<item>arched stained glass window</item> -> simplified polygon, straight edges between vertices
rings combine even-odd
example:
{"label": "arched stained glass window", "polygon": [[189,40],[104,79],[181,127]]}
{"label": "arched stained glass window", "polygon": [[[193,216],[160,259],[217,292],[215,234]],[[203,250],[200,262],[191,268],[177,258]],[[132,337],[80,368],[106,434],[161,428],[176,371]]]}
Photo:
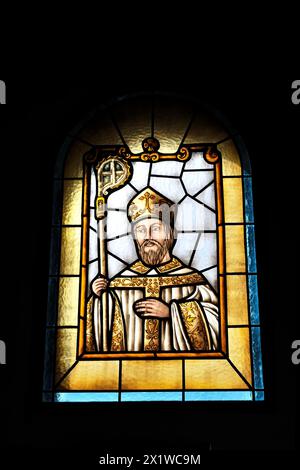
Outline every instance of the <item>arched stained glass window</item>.
{"label": "arched stained glass window", "polygon": [[249,158],[241,137],[212,113],[183,98],[155,94],[120,99],[106,108],[94,112],[68,136],[58,156],[54,179],[54,204],[52,224],[44,386],[43,401],[145,401],[264,400],[260,333],[251,174]]}

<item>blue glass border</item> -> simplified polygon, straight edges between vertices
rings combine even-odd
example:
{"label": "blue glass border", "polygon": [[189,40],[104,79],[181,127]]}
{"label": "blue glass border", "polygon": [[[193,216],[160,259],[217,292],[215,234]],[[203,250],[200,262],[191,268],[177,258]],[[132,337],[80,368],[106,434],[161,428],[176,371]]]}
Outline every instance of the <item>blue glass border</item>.
{"label": "blue glass border", "polygon": [[44,363],[43,386],[44,391],[51,391],[53,388],[54,366],[54,356],[55,346],[56,332],[55,328],[47,328],[45,334],[45,348]]}
{"label": "blue glass border", "polygon": [[260,327],[251,327],[251,334],[252,350],[253,364],[254,386],[255,389],[264,389],[263,377],[262,354],[261,348],[261,344]]}
{"label": "blue glass border", "polygon": [[256,256],[255,235],[255,230],[254,225],[246,225],[246,238],[247,254],[247,258],[248,272],[251,273],[256,273],[257,271]]}
{"label": "blue glass border", "polygon": [[244,187],[244,191],[245,211],[245,222],[248,223],[254,223],[254,214],[253,203],[252,182],[252,177],[243,177]]}
{"label": "blue glass border", "polygon": [[250,317],[250,321],[251,325],[259,325],[260,321],[259,316],[259,311],[258,290],[257,275],[255,274],[248,274],[248,281],[249,299]]}
{"label": "blue glass border", "polygon": [[54,395],[54,401],[62,403],[71,402],[118,402],[119,398],[118,392],[73,392],[56,392]]}
{"label": "blue glass border", "polygon": [[265,399],[265,394],[263,390],[257,390],[259,391],[255,391],[255,401],[264,401]]}
{"label": "blue glass border", "polygon": [[253,392],[248,390],[242,391],[237,390],[233,391],[223,390],[225,391],[185,391],[185,401],[253,401]]}
{"label": "blue glass border", "polygon": [[145,392],[140,392],[121,392],[121,401],[126,402],[135,401],[133,402],[139,401],[143,401],[147,402],[152,401],[182,401],[183,395],[182,391],[158,391],[153,392],[149,391]]}

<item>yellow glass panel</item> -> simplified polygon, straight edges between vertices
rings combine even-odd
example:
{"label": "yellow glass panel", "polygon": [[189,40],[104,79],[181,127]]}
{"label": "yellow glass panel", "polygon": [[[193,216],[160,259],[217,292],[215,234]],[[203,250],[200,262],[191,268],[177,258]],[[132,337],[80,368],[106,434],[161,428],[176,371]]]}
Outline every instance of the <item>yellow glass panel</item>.
{"label": "yellow glass panel", "polygon": [[245,275],[226,275],[227,291],[227,317],[229,325],[245,325],[249,324],[248,309],[247,290],[246,277]]}
{"label": "yellow glass panel", "polygon": [[79,278],[71,277],[67,277],[65,278],[60,278],[59,283],[59,292],[58,315],[58,326],[77,326],[78,320],[78,313],[79,291]]}
{"label": "yellow glass panel", "polygon": [[218,149],[221,151],[222,157],[222,168],[224,176],[241,176],[242,172],[240,158],[236,147],[232,140],[230,140],[218,145]]}
{"label": "yellow glass panel", "polygon": [[228,328],[229,355],[229,357],[232,362],[250,384],[252,384],[251,369],[250,342],[249,328]]}
{"label": "yellow glass panel", "polygon": [[119,382],[119,361],[83,361],[79,361],[79,362],[66,377],[59,386],[59,389],[70,390],[117,390]]}
{"label": "yellow glass panel", "polygon": [[63,329],[57,329],[57,337],[56,348],[57,346],[56,355],[56,369],[55,378],[56,384],[74,363],[75,363],[76,359],[77,335],[77,329]]}
{"label": "yellow glass panel", "polygon": [[245,272],[246,268],[245,263],[245,249],[244,230],[244,226],[234,225],[230,226],[228,224],[225,228],[226,257],[226,268],[227,272]]}
{"label": "yellow glass panel", "polygon": [[78,275],[80,267],[80,253],[81,231],[80,227],[62,227],[61,244],[61,252],[60,273],[64,275],[69,275],[73,274]]}
{"label": "yellow glass panel", "polygon": [[143,140],[151,136],[152,104],[152,97],[147,97],[143,98],[139,97],[131,100],[124,105],[123,103],[113,109],[113,115],[117,123],[123,137],[132,153],[139,153],[143,151],[142,144]]}
{"label": "yellow glass panel", "polygon": [[198,360],[185,360],[185,385],[186,389],[247,389],[247,385],[245,383],[239,376],[226,359],[202,359]]}
{"label": "yellow glass panel", "polygon": [[129,361],[124,360],[122,367],[122,390],[157,389],[182,389],[182,360],[157,360],[137,361],[133,360]]}
{"label": "yellow glass panel", "polygon": [[102,114],[100,111],[96,116],[87,123],[82,131],[77,135],[81,138],[94,145],[117,145],[123,143],[119,134],[113,123],[111,116],[107,114]]}
{"label": "yellow glass panel", "polygon": [[204,143],[216,143],[226,138],[228,134],[225,130],[216,119],[208,114],[203,112],[196,115],[194,119],[187,135],[183,143],[189,144]]}
{"label": "yellow glass panel", "polygon": [[62,218],[62,225],[81,225],[82,200],[82,180],[65,180],[64,183],[63,209]]}
{"label": "yellow glass panel", "polygon": [[66,178],[78,178],[83,177],[83,156],[91,147],[88,145],[77,140],[74,140],[69,149],[66,159],[65,163],[64,176]]}
{"label": "yellow glass panel", "polygon": [[160,97],[155,99],[154,114],[154,135],[160,142],[160,151],[163,153],[176,153],[192,117],[193,111],[192,106],[184,102],[174,100],[174,98]]}
{"label": "yellow glass panel", "polygon": [[243,197],[242,178],[223,178],[223,185],[224,205],[225,219],[225,223],[244,223],[243,204]]}

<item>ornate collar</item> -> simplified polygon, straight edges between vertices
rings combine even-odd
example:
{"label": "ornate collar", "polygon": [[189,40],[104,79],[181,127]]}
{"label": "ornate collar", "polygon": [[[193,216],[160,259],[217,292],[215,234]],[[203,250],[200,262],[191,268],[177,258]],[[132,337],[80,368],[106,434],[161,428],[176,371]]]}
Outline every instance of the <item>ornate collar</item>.
{"label": "ornate collar", "polygon": [[140,274],[144,274],[148,272],[152,269],[154,269],[160,273],[164,273],[177,269],[182,266],[182,262],[175,257],[172,257],[172,259],[166,263],[156,266],[150,267],[146,265],[140,260],[134,263],[130,268],[131,270],[136,272]]}

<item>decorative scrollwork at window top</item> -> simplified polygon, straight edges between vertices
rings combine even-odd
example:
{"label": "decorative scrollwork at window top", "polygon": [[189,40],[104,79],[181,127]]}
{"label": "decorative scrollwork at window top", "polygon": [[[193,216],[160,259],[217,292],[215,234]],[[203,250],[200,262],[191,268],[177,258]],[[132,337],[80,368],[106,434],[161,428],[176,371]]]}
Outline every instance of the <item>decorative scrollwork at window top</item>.
{"label": "decorative scrollwork at window top", "polygon": [[125,160],[138,160],[146,162],[157,162],[163,160],[175,160],[183,162],[189,160],[193,152],[198,151],[202,151],[205,159],[208,163],[213,164],[217,163],[220,159],[220,153],[216,147],[216,146],[209,144],[187,144],[179,147],[179,149],[174,154],[167,154],[159,152],[160,142],[155,138],[150,137],[142,141],[143,152],[133,154],[128,147],[124,145],[106,146],[95,146],[85,154],[85,161],[88,163],[96,163],[105,159],[110,155],[123,158]]}
{"label": "decorative scrollwork at window top", "polygon": [[172,154],[166,154],[159,152],[160,143],[157,138],[150,137],[143,140],[142,145],[144,151],[138,154],[131,154],[126,147],[119,147],[119,155],[127,159],[134,160],[141,160],[147,162],[156,162],[162,160],[174,160],[185,161],[190,157],[190,153],[188,148],[184,146],[179,149],[176,153]]}

